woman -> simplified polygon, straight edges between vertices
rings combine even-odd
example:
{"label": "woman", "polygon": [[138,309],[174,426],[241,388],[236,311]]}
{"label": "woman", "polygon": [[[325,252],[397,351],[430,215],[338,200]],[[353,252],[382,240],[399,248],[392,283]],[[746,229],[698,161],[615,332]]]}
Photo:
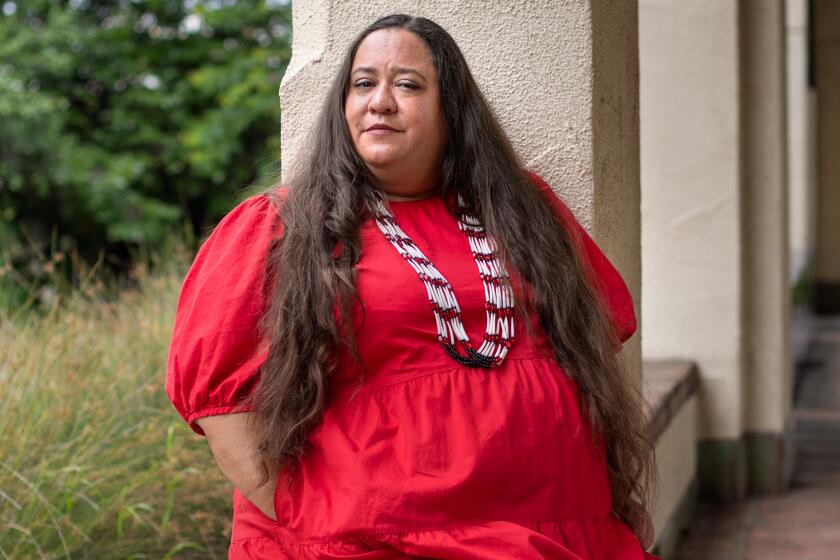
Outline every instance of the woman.
{"label": "woman", "polygon": [[632,300],[620,276],[546,183],[524,170],[475,83],[457,45],[441,27],[426,19],[392,14],[361,32],[349,49],[288,187],[247,199],[225,217],[201,248],[183,285],[169,357],[167,391],[179,412],[199,434],[206,434],[218,464],[237,489],[230,558],[644,559],[652,537],[646,505],[652,458],[642,435],[642,403],[614,354],[636,328]]}

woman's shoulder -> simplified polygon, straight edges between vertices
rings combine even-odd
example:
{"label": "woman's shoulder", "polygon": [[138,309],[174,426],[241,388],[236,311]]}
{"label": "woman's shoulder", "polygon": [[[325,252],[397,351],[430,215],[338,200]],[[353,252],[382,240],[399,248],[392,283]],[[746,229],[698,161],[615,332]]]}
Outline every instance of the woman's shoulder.
{"label": "woman's shoulder", "polygon": [[222,221],[245,217],[251,218],[268,217],[278,217],[279,209],[288,197],[288,187],[282,186],[277,186],[263,191],[252,193],[233,206],[233,208],[223,217]]}
{"label": "woman's shoulder", "polygon": [[[280,204],[287,194],[281,189],[272,189],[249,196],[234,206],[209,232],[201,243],[186,276],[182,290],[182,298],[187,294],[204,297],[208,294],[224,294],[223,300],[238,292],[231,285],[242,286],[256,284],[264,277],[268,257],[273,243],[282,233],[279,211]],[[242,291],[245,298],[250,289]]]}
{"label": "woman's shoulder", "polygon": [[525,170],[526,175],[535,184],[568,232],[583,258],[583,262],[595,283],[596,287],[605,297],[606,303],[611,313],[620,341],[624,342],[635,332],[637,325],[633,300],[628,288],[620,274],[608,258],[577,219],[572,211],[559,195],[543,178],[533,171]]}
{"label": "woman's shoulder", "polygon": [[523,169],[525,175],[537,188],[548,201],[550,205],[560,216],[566,222],[572,221],[577,224],[575,216],[560,196],[549,184],[544,178],[534,171],[527,169]]}
{"label": "woman's shoulder", "polygon": [[288,189],[284,187],[278,187],[250,195],[238,203],[222,217],[220,221],[213,227],[206,242],[214,238],[238,238],[245,239],[256,234],[269,235],[278,237],[282,231],[282,226],[280,222],[280,208],[288,195]]}

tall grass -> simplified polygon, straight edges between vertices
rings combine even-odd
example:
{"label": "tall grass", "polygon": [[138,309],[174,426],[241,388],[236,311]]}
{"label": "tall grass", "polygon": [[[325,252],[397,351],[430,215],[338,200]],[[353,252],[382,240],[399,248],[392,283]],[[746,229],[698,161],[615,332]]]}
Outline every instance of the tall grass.
{"label": "tall grass", "polygon": [[101,281],[93,269],[77,274],[73,290],[56,289],[57,297],[43,309],[0,309],[0,558],[70,559],[153,558],[225,558],[230,533],[231,487],[216,468],[205,442],[193,434],[176,415],[164,392],[166,354],[178,292],[190,256],[181,248],[150,266],[138,266],[130,279],[131,288]]}

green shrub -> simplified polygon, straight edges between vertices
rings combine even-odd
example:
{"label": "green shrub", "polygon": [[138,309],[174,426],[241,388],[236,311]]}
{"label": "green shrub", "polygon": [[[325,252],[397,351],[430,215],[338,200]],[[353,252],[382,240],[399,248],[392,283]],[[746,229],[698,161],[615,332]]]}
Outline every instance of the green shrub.
{"label": "green shrub", "polygon": [[280,110],[277,92],[291,54],[291,7],[277,0],[134,0],[130,1],[3,0],[0,11],[0,239],[7,254],[0,255],[0,266],[10,259],[21,270],[31,258],[31,243],[10,241],[31,238],[44,252],[56,231],[60,250],[76,249],[91,263],[103,250],[111,262],[140,245],[156,246],[187,223],[197,237],[236,203],[238,191],[245,185],[270,183],[277,173],[280,159]]}

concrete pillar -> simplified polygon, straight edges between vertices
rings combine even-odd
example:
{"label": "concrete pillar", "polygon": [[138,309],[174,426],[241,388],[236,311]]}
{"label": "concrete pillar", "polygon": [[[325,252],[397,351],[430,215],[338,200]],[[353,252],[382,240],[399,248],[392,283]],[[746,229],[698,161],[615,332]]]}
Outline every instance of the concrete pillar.
{"label": "concrete pillar", "polygon": [[741,0],[739,22],[741,38],[741,138],[743,203],[742,207],[744,327],[745,361],[744,368],[745,388],[744,430],[748,464],[748,487],[754,493],[781,491],[787,487],[793,466],[792,415],[792,362],[790,350],[791,293],[789,279],[787,160],[786,64],[785,11],[783,0]]}
{"label": "concrete pillar", "polygon": [[[349,43],[363,28],[385,14],[400,12],[427,17],[445,27],[462,49],[474,75],[526,166],[540,174],[556,189],[620,271],[639,305],[640,275],[637,3],[633,0],[559,3],[543,0],[523,4],[497,3],[487,4],[436,0],[351,2],[336,0],[314,0],[293,3],[293,57],[281,84],[283,169],[287,169],[316,113],[326,90]],[[640,377],[640,347],[638,335],[626,343],[624,355],[636,376]]]}
{"label": "concrete pillar", "polygon": [[744,390],[742,379],[744,359],[742,267],[740,109],[738,3],[732,2],[641,0],[639,17],[640,57],[643,288],[642,300],[644,359],[688,358],[698,363],[701,376],[698,468],[702,494],[738,498],[745,490],[746,457],[742,439]]}
{"label": "concrete pillar", "polygon": [[818,312],[840,313],[840,159],[837,155],[840,150],[840,3],[830,0],[814,0],[815,44],[815,77],[817,93],[818,178],[817,231],[815,263],[815,306]]}
{"label": "concrete pillar", "polygon": [[813,257],[815,237],[815,193],[813,181],[812,159],[815,148],[814,136],[810,120],[812,99],[809,91],[808,76],[809,59],[808,0],[786,0],[787,81],[788,115],[787,121],[788,135],[789,237],[790,241],[790,281],[793,286],[804,274]]}
{"label": "concrete pillar", "polygon": [[765,477],[776,481],[783,462],[772,462],[773,474],[764,471],[771,466],[762,457],[772,454],[761,436],[769,432],[775,445],[784,441],[789,398],[787,264],[783,4],[781,0],[728,2],[641,0],[640,11],[643,298],[643,351],[645,359],[687,358],[697,362],[701,375],[698,469],[701,496],[722,500],[742,498],[750,485]]}
{"label": "concrete pillar", "polygon": [[792,313],[792,354],[795,365],[805,359],[814,331],[813,317],[811,311],[811,299],[813,288],[813,271],[816,237],[816,99],[811,72],[813,57],[809,47],[812,33],[808,24],[810,12],[808,0],[787,0],[786,5],[788,128],[788,176],[790,268],[789,280],[793,290]]}

